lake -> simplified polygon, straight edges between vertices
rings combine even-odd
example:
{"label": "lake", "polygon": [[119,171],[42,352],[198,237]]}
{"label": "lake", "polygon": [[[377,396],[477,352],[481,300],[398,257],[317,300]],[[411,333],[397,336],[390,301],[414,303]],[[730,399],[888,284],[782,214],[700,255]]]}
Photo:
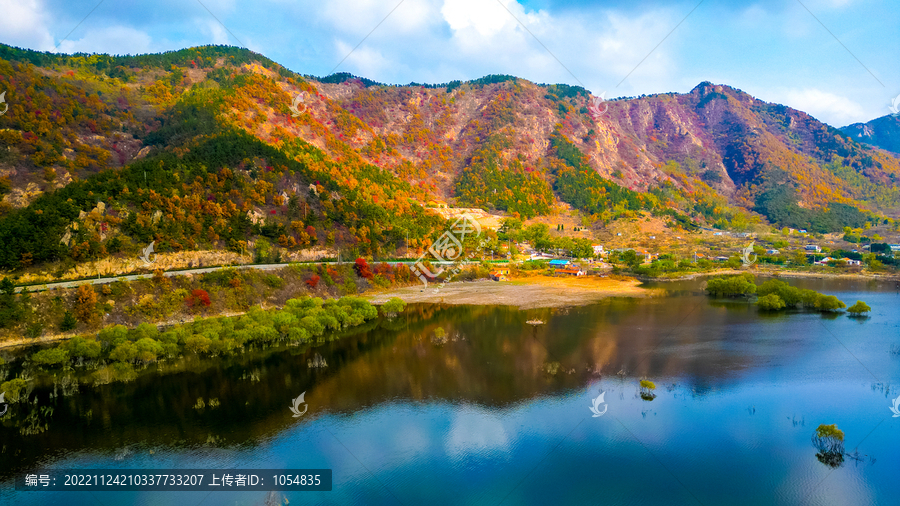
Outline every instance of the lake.
{"label": "lake", "polygon": [[[652,284],[669,295],[645,299],[611,299],[589,306],[521,311],[501,306],[412,305],[395,319],[374,322],[320,346],[258,349],[234,357],[211,359],[188,358],[152,366],[130,381],[65,388],[42,381],[33,389],[38,403],[18,407],[0,420],[0,503],[22,505],[263,505],[267,492],[16,492],[12,477],[39,469],[333,469],[332,492],[279,492],[276,499],[294,504],[457,505],[627,504],[631,505],[900,504],[896,478],[900,465],[900,421],[889,409],[900,390],[900,296],[894,284],[865,281],[790,280],[791,284],[835,295],[849,305],[861,298],[874,309],[868,319],[799,311],[763,315],[747,302],[712,300],[702,294],[699,281]],[[846,461],[834,470],[819,461],[810,438],[819,424],[836,424],[845,433]],[[645,401],[638,388],[641,378],[655,382],[654,399]],[[294,418],[291,401],[305,392],[305,414]],[[328,366],[311,367],[317,353]],[[524,322],[535,317],[546,324],[532,327]]]}

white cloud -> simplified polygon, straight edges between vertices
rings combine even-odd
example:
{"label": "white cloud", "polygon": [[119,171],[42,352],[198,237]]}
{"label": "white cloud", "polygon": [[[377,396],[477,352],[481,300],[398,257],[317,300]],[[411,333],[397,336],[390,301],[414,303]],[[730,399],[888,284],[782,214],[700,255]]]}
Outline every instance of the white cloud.
{"label": "white cloud", "polygon": [[[336,44],[338,53],[341,59],[347,56],[334,72],[346,72],[352,69],[352,73],[364,77],[376,76],[376,79],[388,73],[396,74],[398,65],[385,57],[381,52],[365,45],[362,45],[354,50],[352,46],[339,40]],[[340,62],[340,59],[334,63]]]}
{"label": "white cloud", "polygon": [[63,53],[86,52],[96,52],[116,54],[135,54],[151,52],[155,50],[152,44],[152,39],[150,35],[142,31],[126,26],[110,26],[99,29],[88,29],[82,38],[75,40],[65,40],[60,44],[59,51]]}
{"label": "white cloud", "polygon": [[820,120],[837,127],[843,126],[858,121],[868,121],[869,119],[864,108],[856,102],[846,97],[814,88],[806,88],[802,89],[792,89],[784,92],[782,100],[784,104],[807,113]]}
{"label": "white cloud", "polygon": [[[441,12],[442,18],[451,31],[454,51],[443,53],[444,60],[453,60],[461,68],[484,68],[489,73],[509,73],[541,82],[565,82],[598,89],[596,93],[611,88],[636,67],[678,22],[674,13],[668,10],[659,10],[630,15],[617,11],[591,9],[557,15],[542,10],[530,11],[517,2],[508,0],[505,9],[497,3],[480,0],[444,0]],[[657,48],[640,66],[632,78],[660,78],[669,75],[673,68],[670,48],[675,42],[669,40],[665,46]]]}
{"label": "white cloud", "polygon": [[[441,12],[444,20],[454,32],[462,32],[461,36],[473,30],[482,38],[490,38],[516,23],[515,19],[498,2],[481,0],[444,0]],[[522,10],[518,4],[507,0],[505,4],[508,10]]]}
{"label": "white cloud", "polygon": [[211,37],[210,42],[212,44],[239,44],[239,42],[233,39],[225,28],[217,21],[213,19],[202,21],[198,20],[198,24],[201,28],[201,31]]}
{"label": "white cloud", "polygon": [[56,46],[47,26],[46,10],[39,0],[0,0],[0,35],[2,35],[2,42],[11,45],[47,51],[51,50]]}
{"label": "white cloud", "polygon": [[606,13],[606,22],[599,26],[588,49],[593,49],[592,53],[598,62],[609,74],[623,78],[630,72],[635,71],[628,79],[650,78],[659,79],[665,77],[675,67],[670,55],[671,47],[678,42],[671,38],[656,47],[668,34],[677,22],[672,15],[659,11],[651,11],[634,18],[612,12]]}

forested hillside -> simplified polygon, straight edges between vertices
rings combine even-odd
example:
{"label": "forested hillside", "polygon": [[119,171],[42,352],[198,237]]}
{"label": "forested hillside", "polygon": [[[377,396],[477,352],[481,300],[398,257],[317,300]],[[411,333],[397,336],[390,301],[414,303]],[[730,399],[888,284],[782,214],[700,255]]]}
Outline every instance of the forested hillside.
{"label": "forested hillside", "polygon": [[494,210],[525,219],[548,214],[564,202],[600,225],[644,211],[671,217],[675,225],[690,228],[703,223],[740,230],[755,220],[825,232],[885,219],[897,214],[899,161],[894,154],[861,143],[799,111],[761,101],[728,86],[702,83],[688,93],[622,98],[599,104],[585,89],[563,85],[540,85],[510,76],[489,76],[473,81],[431,85],[388,86],[342,73],[322,78],[297,74],[256,53],[234,47],[210,46],[142,56],[56,55],[0,46],[0,87],[10,108],[0,118],[0,269],[15,269],[48,262],[71,263],[136,252],[151,240],[159,251],[226,248],[238,252],[264,243],[291,252],[315,246],[348,249],[359,254],[393,255],[401,251],[420,252],[447,226],[444,220],[426,209],[430,201]]}

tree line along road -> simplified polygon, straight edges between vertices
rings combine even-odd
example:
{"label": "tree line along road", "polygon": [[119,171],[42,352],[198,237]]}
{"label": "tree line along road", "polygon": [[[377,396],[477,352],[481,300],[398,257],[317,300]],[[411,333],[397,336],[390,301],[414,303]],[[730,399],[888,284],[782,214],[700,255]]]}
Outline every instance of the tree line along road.
{"label": "tree line along road", "polygon": [[[32,292],[50,290],[58,288],[72,288],[87,284],[100,285],[120,281],[131,281],[141,279],[149,279],[153,277],[152,273],[92,278],[51,283],[17,286],[14,292],[19,293],[26,287]],[[166,271],[162,274],[167,277],[208,273],[226,269],[243,269],[276,270],[287,267],[293,263],[279,263],[277,264],[254,264],[228,265],[215,267],[197,268],[181,270]],[[349,262],[325,261],[327,262],[312,262],[296,263],[300,265],[335,265],[353,263]],[[393,264],[415,264],[414,260],[404,260],[387,262]],[[454,265],[454,262],[433,261],[432,264],[441,265]],[[461,264],[467,264],[480,263],[475,261],[461,262]]]}

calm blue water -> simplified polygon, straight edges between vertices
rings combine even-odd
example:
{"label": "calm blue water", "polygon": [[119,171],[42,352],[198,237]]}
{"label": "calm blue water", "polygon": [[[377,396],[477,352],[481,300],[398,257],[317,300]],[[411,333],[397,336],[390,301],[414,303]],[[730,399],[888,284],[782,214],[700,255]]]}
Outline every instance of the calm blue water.
{"label": "calm blue water", "polygon": [[[40,403],[56,406],[45,432],[24,437],[7,419],[0,430],[4,446],[0,464],[2,504],[264,505],[265,492],[221,493],[14,492],[10,475],[38,468],[333,468],[333,492],[279,492],[291,504],[512,505],[551,504],[721,505],[796,504],[825,505],[900,504],[897,476],[900,465],[900,418],[891,417],[891,400],[900,394],[900,357],[890,347],[900,345],[900,297],[892,285],[799,281],[791,283],[834,294],[849,305],[862,298],[875,310],[867,320],[800,312],[762,315],[746,303],[713,301],[696,294],[697,283],[666,285],[679,295],[645,300],[615,300],[576,309],[519,311],[503,307],[414,306],[400,317],[314,349],[271,350],[227,361],[198,361],[177,372],[147,372],[133,382],[81,388],[80,394]],[[809,438],[821,423],[836,424],[846,435],[846,452],[859,454],[834,470],[819,462]],[[310,410],[300,419],[290,417],[289,402],[303,390]],[[639,397],[639,379],[655,381],[657,398],[649,402]],[[607,412],[592,418],[591,402],[602,390]],[[305,365],[314,352],[329,362],[325,370],[311,370]],[[220,399],[218,408],[193,409],[197,397]],[[548,324],[534,329],[523,323],[536,316]],[[438,326],[446,332],[446,343],[435,335]],[[245,379],[249,370],[261,379]]]}

